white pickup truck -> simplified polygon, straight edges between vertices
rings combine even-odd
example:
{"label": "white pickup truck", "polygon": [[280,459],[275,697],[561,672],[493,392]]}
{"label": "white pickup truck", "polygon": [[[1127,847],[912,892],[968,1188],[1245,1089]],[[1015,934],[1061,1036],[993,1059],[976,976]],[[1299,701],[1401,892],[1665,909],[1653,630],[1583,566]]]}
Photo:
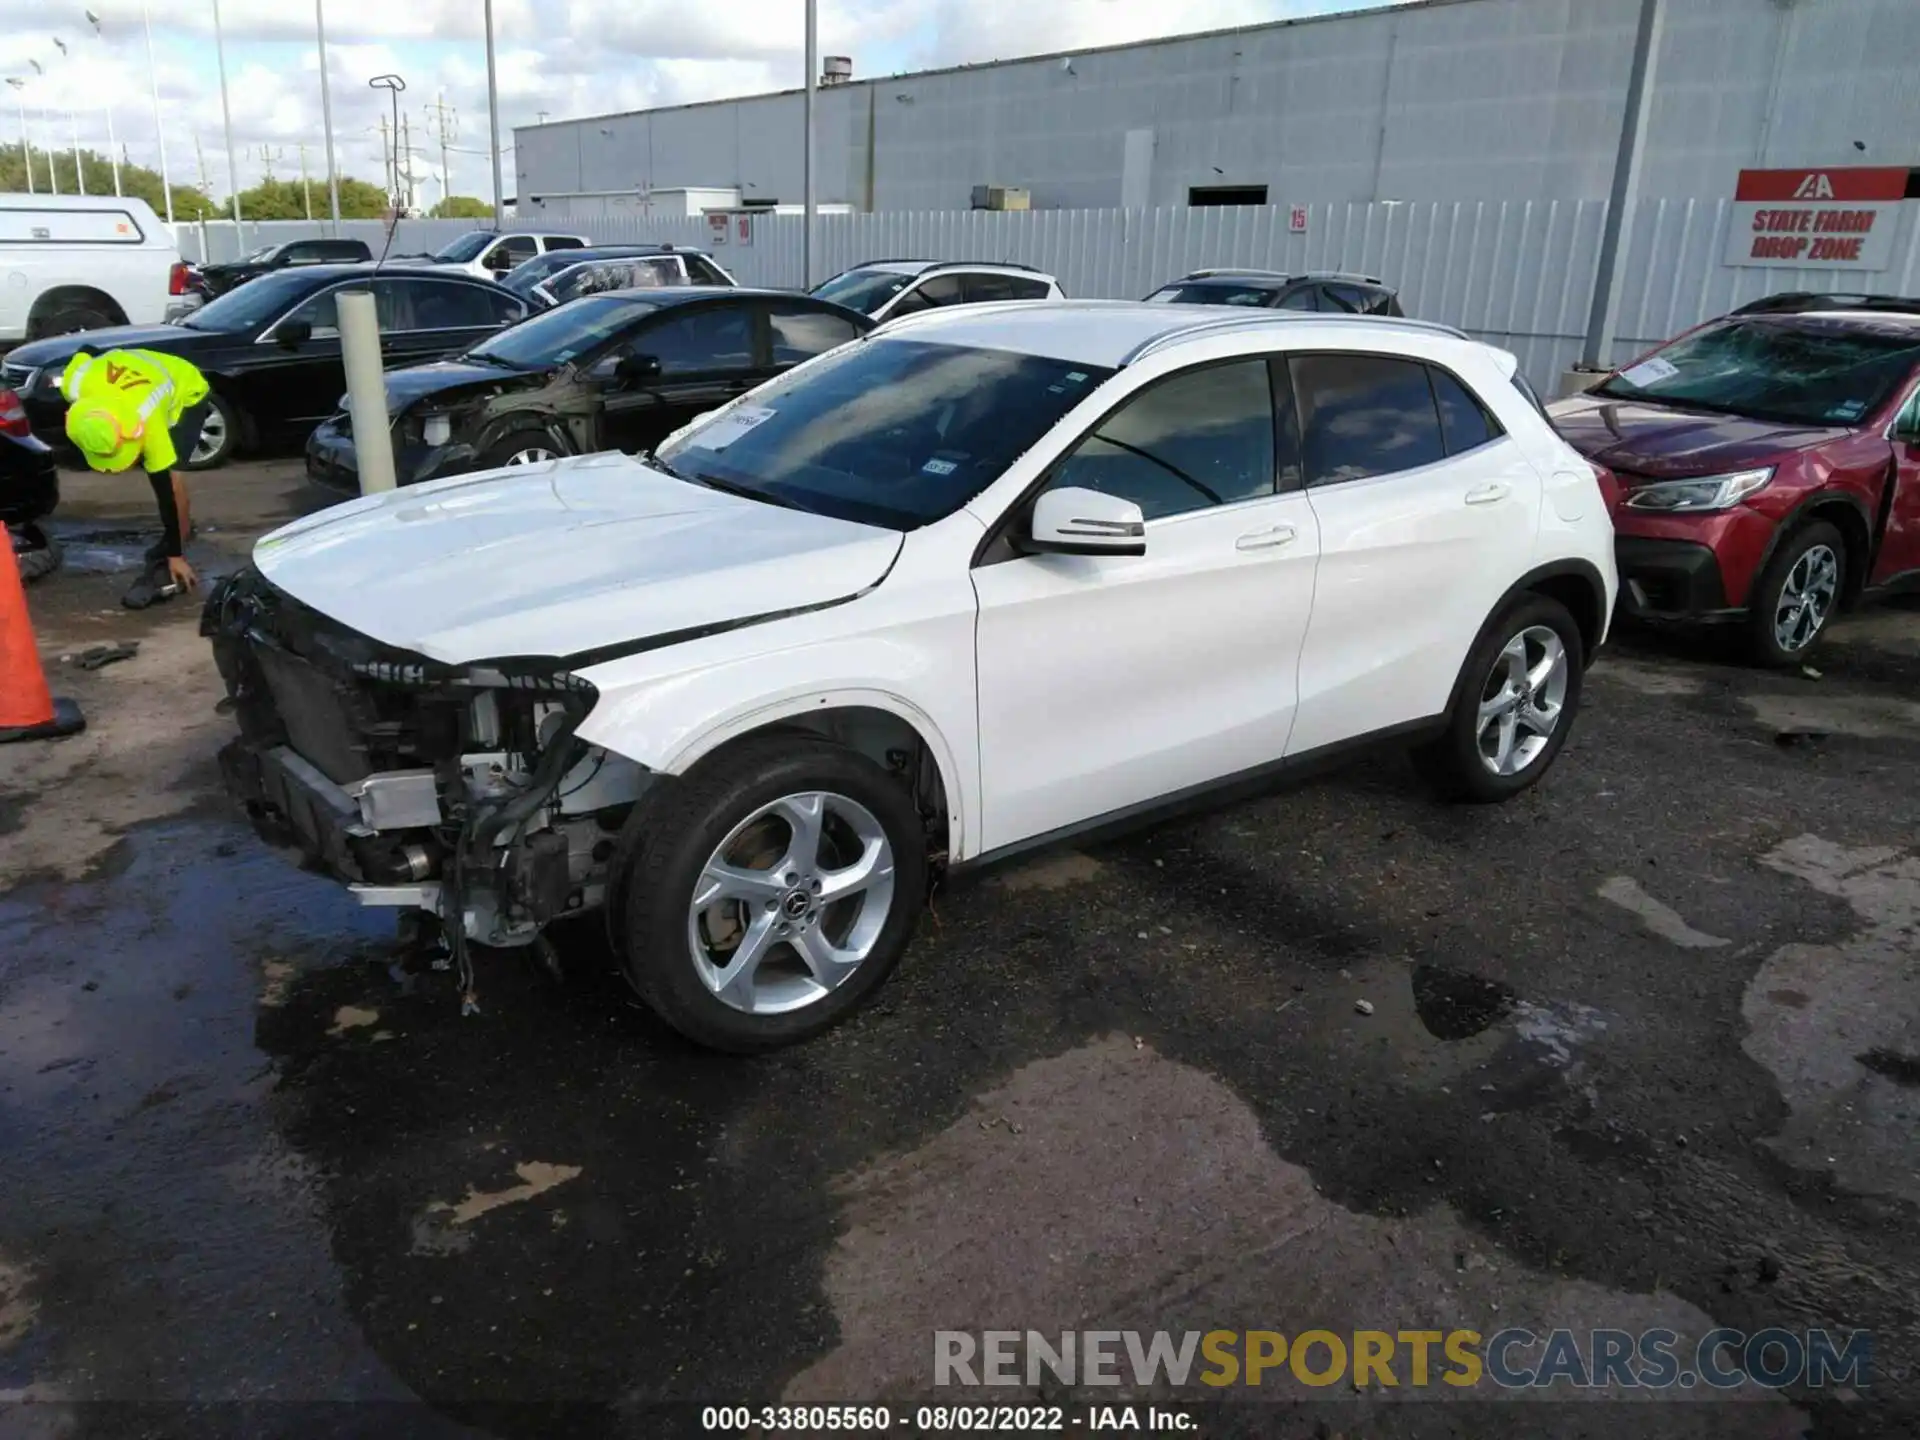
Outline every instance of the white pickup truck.
{"label": "white pickup truck", "polygon": [[7,194],[0,194],[0,345],[106,326],[162,323],[171,293],[185,288],[186,273],[173,237],[146,202],[133,197]]}

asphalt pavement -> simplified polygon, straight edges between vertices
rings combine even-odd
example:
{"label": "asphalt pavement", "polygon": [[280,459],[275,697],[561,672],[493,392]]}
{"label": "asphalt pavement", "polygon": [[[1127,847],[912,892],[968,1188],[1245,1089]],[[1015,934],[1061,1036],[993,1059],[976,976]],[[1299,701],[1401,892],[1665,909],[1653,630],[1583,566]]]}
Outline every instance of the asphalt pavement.
{"label": "asphalt pavement", "polygon": [[[1627,634],[1597,664],[1573,739],[1540,789],[1500,809],[1439,806],[1393,755],[1111,844],[1050,855],[939,896],[879,1003],[820,1041],[752,1061],[691,1050],[628,998],[589,939],[568,946],[564,983],[508,955],[482,967],[479,1017],[461,1018],[449,975],[398,961],[388,920],[262,845],[223,803],[212,758],[229,727],[191,605],[133,616],[114,608],[140,497],[81,483],[60,521],[79,564],[31,596],[56,687],[81,696],[95,724],[85,738],[0,756],[0,1393],[0,1436],[159,1434],[657,1435],[699,1429],[700,1404],[1054,1402],[1080,1430],[1090,1401],[1215,1396],[1050,1386],[935,1392],[935,1331],[1627,1330],[1871,1331],[1872,1371],[1847,1385],[1648,1390],[1631,1399],[1409,1385],[1305,1387],[1282,1372],[1202,1420],[1202,1435],[1911,1436],[1920,1407],[1920,985],[1915,763],[1920,756],[1920,606],[1883,606],[1847,622],[1808,673],[1759,674],[1709,644]],[[196,560],[217,572],[278,518],[324,502],[284,463],[198,479]],[[142,640],[135,658],[86,674],[59,657],[119,637]]]}

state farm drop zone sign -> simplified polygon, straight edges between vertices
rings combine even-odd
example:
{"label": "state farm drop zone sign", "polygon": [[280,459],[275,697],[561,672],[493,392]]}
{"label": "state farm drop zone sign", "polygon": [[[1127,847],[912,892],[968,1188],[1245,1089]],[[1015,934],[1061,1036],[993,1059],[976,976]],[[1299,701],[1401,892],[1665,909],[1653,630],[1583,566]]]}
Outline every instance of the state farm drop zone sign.
{"label": "state farm drop zone sign", "polygon": [[1811,170],[1741,170],[1724,260],[1730,266],[1884,270],[1890,267],[1905,201],[1920,198],[1920,171],[1901,167],[1837,167]]}

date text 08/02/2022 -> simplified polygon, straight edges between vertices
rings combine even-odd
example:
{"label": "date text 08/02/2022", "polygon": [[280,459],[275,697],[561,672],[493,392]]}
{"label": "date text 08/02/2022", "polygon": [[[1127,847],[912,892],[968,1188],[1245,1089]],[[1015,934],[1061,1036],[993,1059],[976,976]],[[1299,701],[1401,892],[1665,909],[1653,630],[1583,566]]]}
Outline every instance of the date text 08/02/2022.
{"label": "date text 08/02/2022", "polygon": [[1128,1430],[1194,1434],[1200,1420],[1187,1410],[1146,1405],[922,1405],[897,1411],[885,1406],[813,1405],[739,1406],[707,1406],[700,1415],[704,1431],[769,1433],[876,1432],[905,1427],[916,1433],[970,1433],[1035,1434],[1084,1429],[1089,1431]]}

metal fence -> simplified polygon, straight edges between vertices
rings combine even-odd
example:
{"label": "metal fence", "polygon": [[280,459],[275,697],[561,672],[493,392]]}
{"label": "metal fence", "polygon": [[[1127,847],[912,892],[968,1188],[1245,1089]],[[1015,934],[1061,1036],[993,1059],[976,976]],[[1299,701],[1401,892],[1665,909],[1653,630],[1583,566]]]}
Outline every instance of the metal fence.
{"label": "metal fence", "polygon": [[[1069,296],[1139,298],[1166,280],[1204,266],[1241,265],[1281,270],[1338,269],[1377,275],[1398,288],[1407,313],[1454,325],[1515,352],[1532,381],[1546,389],[1580,356],[1606,207],[1605,201],[1328,204],[1305,207],[1305,230],[1295,230],[1290,206],[1012,212],[963,211],[859,213],[816,217],[814,279],[870,258],[896,256],[1018,261],[1053,273]],[[1795,289],[1920,293],[1920,213],[1903,214],[1890,268],[1884,271],[1734,268],[1721,263],[1734,213],[1728,200],[1642,201],[1622,261],[1623,285],[1615,360],[1621,360],[1689,326],[1761,295]],[[744,283],[794,289],[802,284],[802,220],[796,216],[754,216],[745,245],[736,225],[723,246],[706,218],[581,217],[571,226],[605,243],[655,241],[707,248]],[[229,223],[179,227],[183,253],[197,259],[204,235],[216,258],[280,240],[322,233],[321,225],[279,221],[245,226],[244,246]],[[394,254],[430,250],[472,226],[458,221],[406,221],[395,236]],[[380,250],[383,226],[370,220],[342,226]]]}

